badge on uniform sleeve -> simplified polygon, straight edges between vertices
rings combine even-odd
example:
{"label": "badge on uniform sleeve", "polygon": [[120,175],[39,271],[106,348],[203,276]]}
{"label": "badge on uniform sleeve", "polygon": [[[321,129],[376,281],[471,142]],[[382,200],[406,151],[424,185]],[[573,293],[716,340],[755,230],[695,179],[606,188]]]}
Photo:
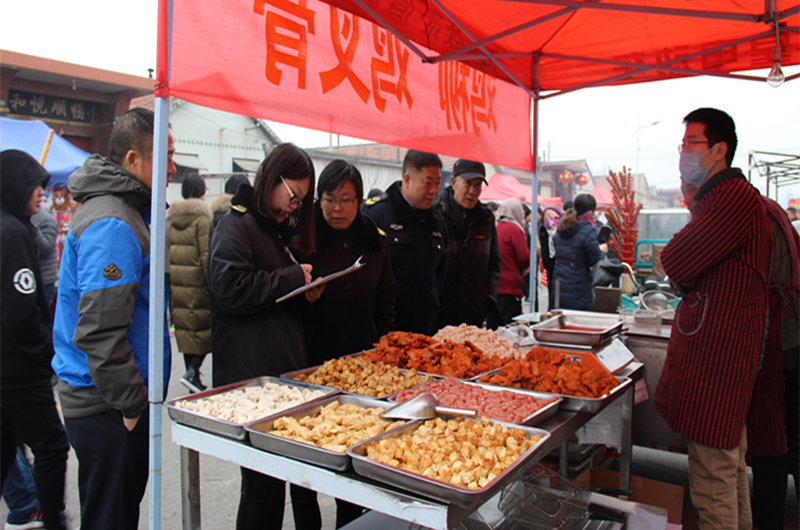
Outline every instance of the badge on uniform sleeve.
{"label": "badge on uniform sleeve", "polygon": [[432,232],[432,236],[437,238],[441,238],[442,236],[443,235],[439,232]]}
{"label": "badge on uniform sleeve", "polygon": [[27,268],[20,269],[14,274],[13,281],[14,286],[17,291],[24,295],[33,294],[36,290],[36,282],[34,274],[31,269]]}
{"label": "badge on uniform sleeve", "polygon": [[103,276],[107,279],[114,281],[121,279],[122,274],[121,270],[113,263],[103,269]]}

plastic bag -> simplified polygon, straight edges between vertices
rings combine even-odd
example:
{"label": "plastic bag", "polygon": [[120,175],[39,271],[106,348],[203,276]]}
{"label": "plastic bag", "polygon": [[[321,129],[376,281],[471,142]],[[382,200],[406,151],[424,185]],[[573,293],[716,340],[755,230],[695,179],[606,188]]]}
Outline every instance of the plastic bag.
{"label": "plastic bag", "polygon": [[602,444],[616,448],[621,451],[622,425],[622,400],[617,399],[583,426],[576,431],[576,435],[580,444]]}
{"label": "plastic bag", "polygon": [[514,323],[507,326],[498,328],[496,332],[499,338],[502,338],[507,340],[513,344],[515,348],[522,348],[532,346],[535,342],[533,332],[528,326],[518,323]]}

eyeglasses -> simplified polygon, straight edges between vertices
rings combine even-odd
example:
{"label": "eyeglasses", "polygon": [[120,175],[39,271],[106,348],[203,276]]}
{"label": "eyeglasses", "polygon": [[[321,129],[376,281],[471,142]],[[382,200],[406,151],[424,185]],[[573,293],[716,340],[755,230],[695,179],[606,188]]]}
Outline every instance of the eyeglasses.
{"label": "eyeglasses", "polygon": [[356,198],[352,198],[336,199],[328,197],[323,197],[319,200],[328,206],[333,206],[340,205],[343,207],[347,207],[351,205],[356,202]]}
{"label": "eyeglasses", "polygon": [[695,144],[709,144],[709,141],[687,140],[679,144],[678,145],[678,153],[683,153],[686,149],[691,150]]}
{"label": "eyeglasses", "polygon": [[282,175],[280,177],[290,197],[290,202],[289,200],[290,205],[295,206],[299,209],[303,207],[303,199],[297,196],[293,191],[288,185]]}

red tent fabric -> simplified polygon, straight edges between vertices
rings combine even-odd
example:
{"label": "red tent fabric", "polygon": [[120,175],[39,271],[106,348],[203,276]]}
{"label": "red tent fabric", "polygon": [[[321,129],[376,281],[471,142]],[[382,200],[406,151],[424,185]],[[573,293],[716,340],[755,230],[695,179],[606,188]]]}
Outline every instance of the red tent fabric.
{"label": "red tent fabric", "polygon": [[[532,194],[531,190],[522,184],[514,177],[510,175],[496,174],[488,179],[488,184],[483,189],[479,199],[483,202],[492,201],[503,201],[512,198],[517,198],[526,203],[531,204]],[[537,203],[541,205],[558,204],[562,204],[563,200],[559,197],[547,197],[537,196]]]}
{"label": "red tent fabric", "polygon": [[[331,4],[371,20],[380,20],[395,33],[435,51],[434,55],[416,52],[432,63],[455,60],[525,88],[529,92],[569,90],[589,86],[626,84],[696,75],[723,75],[733,72],[771,67],[775,42],[774,20],[780,23],[781,59],[783,65],[800,63],[800,38],[796,29],[800,24],[800,8],[795,0],[778,0],[776,13],[771,13],[772,0],[640,0],[636,1],[542,0],[491,1],[481,0],[439,0],[435,2],[397,2],[390,0],[324,0]],[[360,5],[366,6],[374,15],[366,12]]]}
{"label": "red tent fabric", "polygon": [[591,193],[595,198],[597,202],[598,206],[615,206],[612,193],[609,189],[601,187],[596,186],[592,189]]}

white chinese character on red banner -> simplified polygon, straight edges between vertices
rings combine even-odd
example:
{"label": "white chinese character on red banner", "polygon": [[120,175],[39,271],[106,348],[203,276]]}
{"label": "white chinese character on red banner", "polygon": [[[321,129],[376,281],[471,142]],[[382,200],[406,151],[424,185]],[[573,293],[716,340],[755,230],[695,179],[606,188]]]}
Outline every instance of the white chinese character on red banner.
{"label": "white chinese character on red banner", "polygon": [[482,124],[492,131],[497,132],[497,124],[493,108],[493,104],[497,91],[496,82],[491,76],[473,69],[465,65],[453,62],[439,63],[439,94],[440,108],[445,111],[448,130],[456,129],[465,133],[470,133],[469,123],[472,123],[472,133],[480,138]]}
{"label": "white chinese character on red banner", "polygon": [[[353,70],[353,62],[359,42],[360,32],[360,18],[330,6],[330,29],[333,49],[339,64],[332,69],[320,73],[323,94],[335,88],[347,78],[351,85],[363,102],[367,103],[371,91],[357,76]],[[340,22],[340,12],[343,17]]]}
{"label": "white chinese character on red banner", "polygon": [[409,91],[406,73],[409,59],[409,50],[405,48],[399,40],[384,29],[373,24],[373,42],[377,56],[371,59],[371,74],[375,105],[378,110],[385,113],[386,99],[382,96],[385,93],[394,95],[397,99],[398,103],[402,103],[404,94],[409,110],[414,102]]}
{"label": "white chinese character on red banner", "polygon": [[[278,68],[279,64],[297,69],[298,75],[298,88],[306,89],[306,64],[308,44],[307,33],[315,34],[314,24],[315,12],[306,6],[308,0],[298,0],[294,3],[290,0],[255,0],[253,9],[256,14],[266,14],[265,32],[267,51],[265,74],[266,78],[272,83],[279,86],[283,72]],[[267,4],[280,9],[283,13],[265,8]]]}

